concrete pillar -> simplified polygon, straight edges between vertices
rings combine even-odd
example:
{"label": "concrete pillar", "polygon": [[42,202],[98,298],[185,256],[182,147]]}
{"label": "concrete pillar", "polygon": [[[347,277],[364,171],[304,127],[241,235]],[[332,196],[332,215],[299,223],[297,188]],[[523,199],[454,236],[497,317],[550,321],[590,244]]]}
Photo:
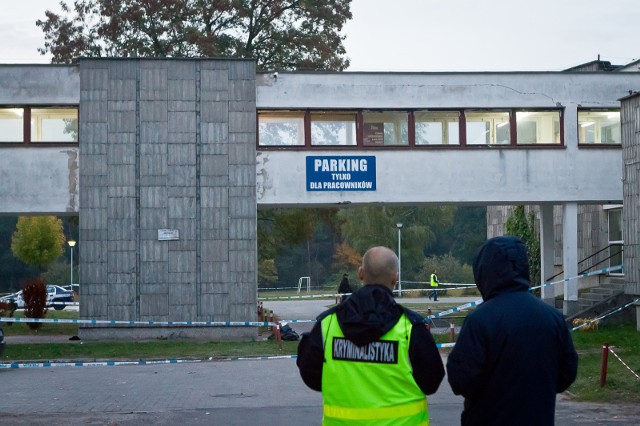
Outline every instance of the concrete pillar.
{"label": "concrete pillar", "polygon": [[[553,205],[550,204],[540,205],[540,224],[541,264],[541,284],[544,284],[547,279],[554,275],[554,226]],[[558,285],[543,287],[541,290],[541,297],[545,302],[554,306]]]}
{"label": "concrete pillar", "polygon": [[[563,213],[563,261],[564,279],[569,278],[576,277],[578,273],[578,240],[577,236],[578,228],[577,203],[573,202],[564,204]],[[578,285],[577,280],[573,279],[564,283],[564,293],[563,314],[570,315],[577,312],[578,308]]]}

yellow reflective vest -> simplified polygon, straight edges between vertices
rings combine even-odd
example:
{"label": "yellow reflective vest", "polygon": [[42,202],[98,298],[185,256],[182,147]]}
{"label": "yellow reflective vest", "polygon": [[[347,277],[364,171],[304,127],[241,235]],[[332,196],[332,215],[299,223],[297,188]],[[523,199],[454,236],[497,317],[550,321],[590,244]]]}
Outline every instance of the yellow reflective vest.
{"label": "yellow reflective vest", "polygon": [[430,282],[431,287],[438,287],[438,282],[437,275],[434,273],[432,273],[430,278],[431,282],[431,284]]}
{"label": "yellow reflective vest", "polygon": [[358,346],[344,337],[335,313],[323,318],[321,323],[323,339],[325,361],[322,372],[323,416],[323,425],[429,425],[427,399],[414,380],[408,354],[412,324],[404,313],[394,327],[378,340],[363,346]]}

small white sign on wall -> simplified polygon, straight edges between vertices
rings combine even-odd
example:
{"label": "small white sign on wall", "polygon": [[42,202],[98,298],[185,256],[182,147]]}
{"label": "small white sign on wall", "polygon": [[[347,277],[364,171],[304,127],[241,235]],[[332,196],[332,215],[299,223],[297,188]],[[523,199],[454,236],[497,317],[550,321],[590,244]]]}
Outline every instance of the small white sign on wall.
{"label": "small white sign on wall", "polygon": [[179,240],[179,230],[177,229],[158,229],[158,240],[161,241]]}

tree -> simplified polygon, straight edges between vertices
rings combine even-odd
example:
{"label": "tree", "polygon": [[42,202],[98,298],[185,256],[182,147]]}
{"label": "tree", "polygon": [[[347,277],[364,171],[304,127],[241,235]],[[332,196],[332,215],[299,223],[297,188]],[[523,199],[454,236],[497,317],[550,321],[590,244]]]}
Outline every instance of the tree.
{"label": "tree", "polygon": [[[474,281],[472,267],[468,264],[464,264],[458,259],[449,254],[436,257],[429,257],[424,260],[421,266],[420,272],[421,276],[425,277],[424,282],[436,270],[438,277],[441,282],[456,283],[473,283]],[[431,284],[426,284],[425,287],[427,287]]]}
{"label": "tree", "polygon": [[342,233],[344,240],[359,253],[363,253],[372,246],[384,245],[397,251],[398,239],[397,223],[403,223],[401,234],[402,254],[402,274],[403,280],[416,278],[420,265],[425,257],[424,251],[436,241],[436,233],[438,229],[449,227],[455,211],[455,207],[376,207],[358,207],[340,210],[339,217],[343,220]]}
{"label": "tree", "polygon": [[527,248],[530,272],[530,278],[532,283],[540,283],[541,264],[540,251],[540,243],[536,225],[536,215],[532,210],[527,216],[524,206],[520,205],[515,207],[507,220],[505,227],[506,234],[519,237],[524,243]]}
{"label": "tree", "polygon": [[341,31],[347,20],[351,19],[350,0],[110,0],[74,0],[71,6],[61,0],[62,14],[45,11],[46,19],[37,21],[45,36],[44,47],[38,49],[41,54],[52,53],[52,63],[74,63],[81,57],[99,57],[108,56],[131,57],[227,57],[256,58],[259,69],[284,69],[342,70],[348,67]]}
{"label": "tree", "polygon": [[13,234],[11,248],[15,256],[24,262],[40,269],[44,268],[62,255],[65,239],[63,231],[62,221],[54,216],[21,216],[18,220],[15,233]]}
{"label": "tree", "polygon": [[259,286],[265,286],[272,285],[278,281],[278,275],[274,259],[266,259],[259,262],[258,269],[258,282]]}

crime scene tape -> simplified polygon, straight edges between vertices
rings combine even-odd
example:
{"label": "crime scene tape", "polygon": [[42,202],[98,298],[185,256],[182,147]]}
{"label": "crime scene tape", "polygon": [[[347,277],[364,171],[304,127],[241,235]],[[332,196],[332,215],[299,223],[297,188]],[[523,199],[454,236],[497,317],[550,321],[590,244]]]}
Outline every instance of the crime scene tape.
{"label": "crime scene tape", "polygon": [[[621,270],[623,269],[623,265],[619,265],[613,267],[605,268],[595,271],[578,275],[578,276],[566,278],[561,280],[551,282],[547,282],[540,286],[531,287],[529,290],[530,291],[540,288],[570,281],[576,279],[583,278],[591,276],[604,274],[610,272]],[[428,319],[438,318],[444,316],[454,313],[459,312],[463,310],[480,305],[484,301],[480,298],[479,300],[471,302],[449,310],[445,311],[426,317]]]}
{"label": "crime scene tape", "polygon": [[427,319],[441,318],[440,317],[465,310],[469,308],[477,306],[484,302],[481,298],[480,300],[473,301],[448,310],[425,317],[425,321]]}
{"label": "crime scene tape", "polygon": [[639,380],[640,380],[640,376],[623,361],[615,352],[610,345],[608,348],[609,352],[611,352],[627,369]]}
{"label": "crime scene tape", "polygon": [[595,322],[614,314],[619,312],[639,302],[640,302],[640,297],[634,300],[613,310],[598,317],[592,319],[569,330],[572,332],[587,326]]}
{"label": "crime scene tape", "polygon": [[8,317],[0,317],[0,322],[31,323],[49,323],[72,324],[88,324],[95,325],[99,324],[118,325],[146,325],[179,326],[204,326],[227,327],[267,327],[276,326],[277,324],[273,322],[255,322],[247,321],[243,322],[221,321],[135,321],[105,320],[101,320],[63,319],[55,319]]}
{"label": "crime scene tape", "polygon": [[54,367],[90,367],[113,366],[138,365],[178,364],[181,363],[194,363],[201,362],[201,360],[183,360],[176,359],[172,360],[150,361],[140,360],[142,361],[118,361],[96,362],[59,362],[61,363],[54,362],[32,363],[0,363],[0,369],[18,369],[31,368]]}
{"label": "crime scene tape", "polygon": [[[475,284],[461,283],[439,283],[439,286],[451,286],[470,287],[475,287]],[[402,284],[421,284],[425,285],[430,286],[430,282],[408,281],[402,281]],[[433,288],[429,287],[424,287],[426,288],[416,289],[413,290],[430,290]]]}
{"label": "crime scene tape", "polygon": [[556,281],[550,282],[546,282],[539,286],[532,287],[528,290],[534,290],[540,288],[562,283],[581,278],[589,277],[590,276],[599,275],[620,270],[621,272],[623,269],[623,265],[619,265],[613,267],[605,268],[571,277]]}

